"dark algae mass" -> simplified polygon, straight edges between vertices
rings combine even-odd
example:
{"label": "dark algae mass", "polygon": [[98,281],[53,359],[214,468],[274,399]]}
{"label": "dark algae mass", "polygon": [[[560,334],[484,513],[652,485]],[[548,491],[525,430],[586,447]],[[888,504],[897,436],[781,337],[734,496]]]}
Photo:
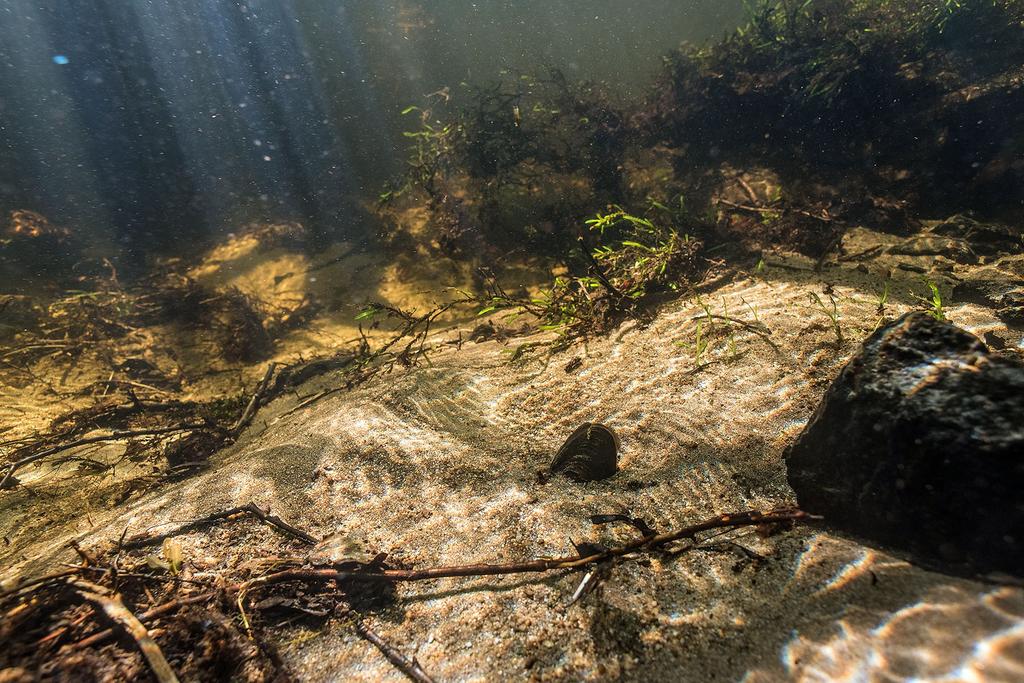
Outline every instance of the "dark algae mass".
{"label": "dark algae mass", "polygon": [[212,0],[200,4],[0,1],[0,681],[746,681],[1024,681],[1024,3],[1020,0],[834,0],[494,2]]}

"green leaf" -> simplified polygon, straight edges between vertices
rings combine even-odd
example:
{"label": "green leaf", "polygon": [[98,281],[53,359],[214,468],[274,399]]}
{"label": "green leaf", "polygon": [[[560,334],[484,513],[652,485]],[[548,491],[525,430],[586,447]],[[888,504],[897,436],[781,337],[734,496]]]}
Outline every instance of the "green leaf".
{"label": "green leaf", "polygon": [[477,316],[481,316],[494,311],[497,310],[497,306],[492,305],[484,308],[480,310],[477,314]]}
{"label": "green leaf", "polygon": [[360,313],[356,315],[355,320],[362,320],[374,317],[378,311],[375,307],[368,307],[363,309]]}
{"label": "green leaf", "polygon": [[414,111],[418,111],[420,108],[417,106],[413,105],[408,107],[407,107],[401,111],[401,115],[406,115]]}

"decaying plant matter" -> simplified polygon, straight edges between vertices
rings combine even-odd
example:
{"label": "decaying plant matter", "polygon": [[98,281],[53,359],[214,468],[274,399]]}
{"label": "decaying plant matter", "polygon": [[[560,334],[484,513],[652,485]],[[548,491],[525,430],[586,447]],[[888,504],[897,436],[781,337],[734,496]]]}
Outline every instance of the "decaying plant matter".
{"label": "decaying plant matter", "polygon": [[[581,544],[573,555],[500,564],[470,564],[444,567],[398,568],[389,566],[386,552],[370,557],[335,557],[324,563],[317,554],[263,559],[261,572],[244,579],[225,572],[189,574],[174,535],[253,514],[310,547],[316,539],[252,504],[181,525],[172,531],[122,539],[101,556],[74,545],[82,564],[7,587],[0,594],[0,637],[7,645],[0,653],[0,667],[16,663],[26,675],[62,676],[77,668],[124,677],[140,676],[144,664],[161,683],[177,680],[176,667],[191,673],[219,671],[221,676],[266,681],[287,678],[286,666],[264,635],[281,611],[319,620],[335,619],[348,624],[413,681],[432,681],[421,665],[381,638],[364,621],[360,612],[375,601],[392,601],[394,584],[449,578],[587,570],[571,602],[576,602],[614,569],[615,564],[633,556],[662,552],[673,556],[724,542],[723,533],[743,527],[754,527],[767,536],[813,518],[794,507],[724,514],[675,530],[658,533],[644,522],[617,515],[594,516],[595,525],[623,521],[639,531],[638,539],[613,547]],[[196,619],[205,619],[203,646],[196,649],[189,634]],[[144,548],[161,542],[163,559]],[[96,612],[104,614],[114,626],[95,620]],[[128,636],[126,641],[109,644],[118,633]],[[133,648],[142,653],[144,661],[133,654]]]}

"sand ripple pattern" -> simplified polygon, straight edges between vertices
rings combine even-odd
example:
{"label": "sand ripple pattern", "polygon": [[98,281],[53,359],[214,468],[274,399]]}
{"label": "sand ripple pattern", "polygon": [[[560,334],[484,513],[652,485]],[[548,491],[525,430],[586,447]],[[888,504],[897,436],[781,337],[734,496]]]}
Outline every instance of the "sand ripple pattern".
{"label": "sand ripple pattern", "polygon": [[[765,279],[732,284],[704,299],[713,312],[768,326],[772,342],[720,320],[702,330],[708,342],[697,367],[696,325],[704,310],[694,301],[674,303],[645,329],[628,322],[616,335],[575,347],[544,362],[504,365],[500,345],[491,341],[435,357],[433,366],[397,372],[358,390],[333,396],[241,443],[207,474],[145,499],[129,513],[97,517],[100,533],[115,538],[127,523],[136,528],[255,500],[315,534],[343,531],[409,565],[505,561],[568,552],[571,539],[613,542],[630,538],[630,529],[592,527],[587,515],[627,511],[662,529],[734,509],[791,502],[780,454],[809,418],[825,387],[875,321],[871,296],[840,282],[836,287],[846,344],[838,347],[826,316],[808,300],[821,283]],[[705,680],[712,669],[721,679],[754,681],[1021,680],[1024,675],[1024,600],[1020,591],[932,574],[854,543],[807,530],[766,540],[749,533],[738,541],[765,561],[726,545],[684,555],[622,563],[598,591],[578,605],[567,606],[579,575],[436,582],[400,588],[401,602],[374,625],[441,680]],[[285,638],[284,654],[304,680],[402,680],[388,665],[339,627],[313,638]],[[536,478],[565,438],[582,422],[606,422],[622,437],[621,471],[609,480],[581,485],[557,477],[542,486]],[[246,549],[225,543],[226,531],[183,538],[187,556],[209,566],[245,560]],[[271,532],[256,526],[248,542],[281,543]],[[563,369],[575,355],[584,361],[574,372]]]}

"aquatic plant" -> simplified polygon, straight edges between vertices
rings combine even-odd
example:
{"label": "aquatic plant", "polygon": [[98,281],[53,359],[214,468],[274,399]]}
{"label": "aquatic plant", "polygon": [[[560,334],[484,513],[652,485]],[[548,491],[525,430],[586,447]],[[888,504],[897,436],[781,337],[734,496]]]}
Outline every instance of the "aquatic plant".
{"label": "aquatic plant", "polygon": [[727,303],[723,296],[722,301],[724,315],[723,316],[727,328],[728,346],[729,357],[734,360],[738,357],[738,355],[733,322],[730,316]]}
{"label": "aquatic plant", "polygon": [[872,333],[880,327],[886,316],[886,307],[888,302],[890,290],[888,280],[884,284],[883,291],[880,293],[876,302],[876,314],[878,317],[872,329]]}
{"label": "aquatic plant", "polygon": [[539,75],[506,73],[503,80],[482,87],[463,83],[446,98],[431,105],[410,106],[402,113],[419,116],[419,127],[406,133],[410,141],[407,171],[381,192],[378,210],[392,224],[391,231],[401,231],[401,208],[426,200],[437,243],[448,256],[478,250],[465,248],[463,236],[484,237],[484,245],[528,247],[541,254],[571,248],[577,223],[592,207],[625,198],[622,176],[623,155],[629,134],[624,115],[610,101],[600,84],[572,83],[554,68]]}
{"label": "aquatic plant", "polygon": [[695,340],[693,346],[695,364],[698,368],[702,366],[702,358],[708,346],[708,339],[702,334],[704,331],[702,322],[698,322],[696,326]]}
{"label": "aquatic plant", "polygon": [[931,293],[931,297],[923,297],[911,291],[911,296],[920,302],[927,313],[937,320],[942,321],[946,320],[944,304],[942,294],[937,284],[929,279],[925,279],[925,284]]}
{"label": "aquatic plant", "polygon": [[826,295],[829,301],[828,306],[816,292],[809,293],[809,298],[828,319],[831,327],[836,337],[836,341],[837,345],[841,345],[844,340],[842,329],[839,320],[840,317],[837,302],[834,295],[830,291],[826,290]]}
{"label": "aquatic plant", "polygon": [[587,272],[556,277],[551,286],[530,299],[508,295],[493,276],[485,278],[483,296],[479,297],[481,305],[478,315],[501,312],[507,315],[529,314],[537,318],[539,330],[558,332],[560,346],[577,337],[606,331],[626,317],[641,315],[654,294],[675,292],[697,278],[702,272],[704,261],[700,254],[703,243],[644,216],[633,214],[618,206],[612,206],[608,212],[600,212],[583,223],[599,242],[590,248],[581,234],[576,251]]}
{"label": "aquatic plant", "polygon": [[[666,60],[666,70],[639,120],[648,136],[645,145],[664,144],[683,153],[677,157],[677,172],[727,162],[740,168],[756,163],[801,175],[800,168],[812,163],[820,175],[835,172],[835,178],[886,181],[876,172],[888,163],[901,168],[939,168],[941,174],[912,174],[899,183],[902,197],[933,209],[937,204],[958,211],[994,180],[971,184],[988,162],[1004,158],[1004,142],[1019,138],[1020,115],[1002,116],[988,112],[1017,111],[1015,90],[992,89],[990,101],[969,103],[953,95],[971,81],[990,91],[984,84],[1008,80],[1024,58],[1024,4],[1017,0],[752,0],[747,3],[748,22],[718,43],[682,49]],[[993,189],[985,194],[988,204],[1012,205],[1014,193]],[[1020,178],[1001,164],[1000,189]],[[949,161],[969,156],[979,163],[973,166]],[[934,131],[949,129],[937,142]]]}

